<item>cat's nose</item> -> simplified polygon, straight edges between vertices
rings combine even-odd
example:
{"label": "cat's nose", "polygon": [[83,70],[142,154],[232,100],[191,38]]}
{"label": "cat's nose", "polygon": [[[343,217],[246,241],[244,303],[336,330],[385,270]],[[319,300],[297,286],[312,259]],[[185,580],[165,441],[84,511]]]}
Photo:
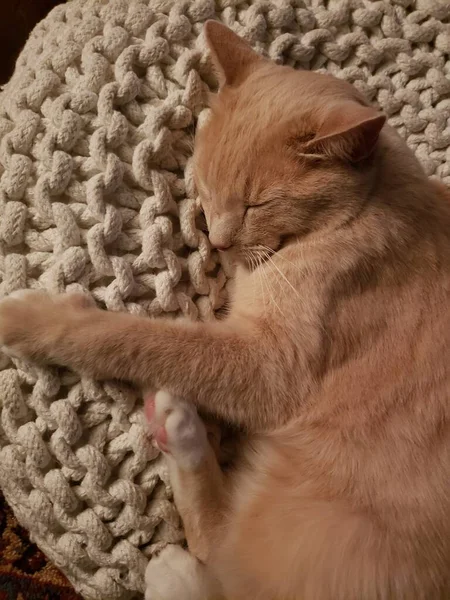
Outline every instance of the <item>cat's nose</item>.
{"label": "cat's nose", "polygon": [[211,214],[209,232],[209,240],[212,246],[220,251],[224,251],[228,249],[232,246],[233,233],[235,230],[234,220],[232,215],[225,214],[219,216]]}
{"label": "cat's nose", "polygon": [[209,240],[213,247],[220,251],[224,251],[231,247],[231,242],[228,238],[228,236],[220,235],[215,231],[211,232],[210,231]]}
{"label": "cat's nose", "polygon": [[231,244],[225,245],[227,244],[221,243],[223,244],[213,244],[214,247],[219,251],[225,251],[230,248]]}

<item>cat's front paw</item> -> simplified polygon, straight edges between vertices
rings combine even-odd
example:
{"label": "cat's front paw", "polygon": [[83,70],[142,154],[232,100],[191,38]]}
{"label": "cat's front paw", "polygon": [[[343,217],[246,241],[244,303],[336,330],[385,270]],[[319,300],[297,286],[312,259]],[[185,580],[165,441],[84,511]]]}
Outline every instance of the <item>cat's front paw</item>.
{"label": "cat's front paw", "polygon": [[28,357],[42,360],[46,358],[55,334],[60,328],[61,324],[77,311],[89,305],[89,299],[80,294],[50,295],[43,291],[23,290],[13,293],[0,301],[0,345],[4,353],[21,358]]}

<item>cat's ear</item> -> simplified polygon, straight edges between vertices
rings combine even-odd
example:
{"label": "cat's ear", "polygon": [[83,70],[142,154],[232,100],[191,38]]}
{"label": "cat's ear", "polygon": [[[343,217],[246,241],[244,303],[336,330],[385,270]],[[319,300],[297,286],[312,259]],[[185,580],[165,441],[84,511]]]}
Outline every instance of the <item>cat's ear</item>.
{"label": "cat's ear", "polygon": [[212,55],[213,62],[218,74],[220,87],[224,85],[237,85],[245,79],[253,65],[259,61],[263,60],[247,43],[230,29],[224,25],[216,21],[210,20],[206,22],[204,27],[206,40]]}
{"label": "cat's ear", "polygon": [[370,156],[375,148],[380,132],[386,121],[386,117],[375,109],[352,102],[347,102],[335,106],[327,113],[314,138],[305,144],[302,150],[305,154],[326,156],[339,158],[353,162],[358,162]]}

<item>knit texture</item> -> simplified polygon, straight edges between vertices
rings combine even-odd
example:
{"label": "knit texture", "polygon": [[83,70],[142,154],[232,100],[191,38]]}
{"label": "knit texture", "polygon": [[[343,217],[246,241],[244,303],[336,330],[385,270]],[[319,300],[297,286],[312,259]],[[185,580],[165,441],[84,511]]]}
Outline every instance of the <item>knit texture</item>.
{"label": "knit texture", "polygon": [[[32,34],[17,63],[15,75],[0,95],[0,244],[1,296],[18,289],[43,287],[52,292],[86,291],[107,309],[154,316],[165,314],[210,320],[223,301],[226,275],[195,220],[200,210],[189,162],[196,123],[205,115],[208,88],[215,85],[201,29],[207,18],[218,18],[275,61],[298,67],[327,70],[352,82],[382,108],[422,162],[428,174],[438,176],[450,185],[450,3],[446,0],[254,0],[74,0],[53,10]],[[149,557],[168,542],[181,542],[183,537],[163,461],[148,440],[139,393],[123,385],[96,382],[61,369],[50,369],[2,357],[0,376],[0,486],[18,518],[46,554],[65,572],[79,592],[89,599],[112,600],[140,597],[144,590],[144,571]]]}

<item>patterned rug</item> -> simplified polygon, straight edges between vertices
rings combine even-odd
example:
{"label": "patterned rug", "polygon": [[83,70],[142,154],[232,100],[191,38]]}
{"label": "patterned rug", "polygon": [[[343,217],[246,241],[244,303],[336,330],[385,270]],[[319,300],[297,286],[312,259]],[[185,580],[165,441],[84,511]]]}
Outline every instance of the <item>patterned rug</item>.
{"label": "patterned rug", "polygon": [[50,563],[45,556],[35,545],[31,543],[25,529],[20,526],[0,492],[0,600],[82,600],[67,580],[55,566]]}

